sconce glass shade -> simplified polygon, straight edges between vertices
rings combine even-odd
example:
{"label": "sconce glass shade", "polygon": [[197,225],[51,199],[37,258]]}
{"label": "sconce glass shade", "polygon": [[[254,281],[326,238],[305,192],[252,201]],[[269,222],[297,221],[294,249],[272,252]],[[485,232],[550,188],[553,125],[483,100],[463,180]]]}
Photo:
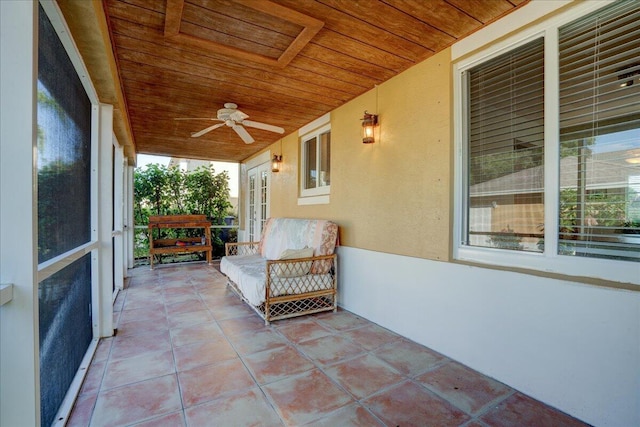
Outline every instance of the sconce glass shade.
{"label": "sconce glass shade", "polygon": [[279,172],[282,159],[282,155],[274,155],[272,161],[272,172]]}
{"label": "sconce glass shade", "polygon": [[367,113],[369,112],[365,111],[364,116],[362,120],[363,136],[363,143],[367,144],[375,142],[374,130],[378,123],[378,115]]}

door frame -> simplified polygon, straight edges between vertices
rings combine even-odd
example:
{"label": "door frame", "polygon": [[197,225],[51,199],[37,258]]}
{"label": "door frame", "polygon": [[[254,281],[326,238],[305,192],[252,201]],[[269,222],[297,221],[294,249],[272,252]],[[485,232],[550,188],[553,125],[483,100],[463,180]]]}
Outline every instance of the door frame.
{"label": "door frame", "polygon": [[[256,211],[256,220],[260,223],[268,218],[270,213],[270,194],[271,172],[270,168],[271,152],[267,151],[252,159],[245,164],[245,174],[243,178],[243,201],[240,215],[242,219],[242,227],[239,231],[239,241],[247,242],[251,234],[249,229],[251,222],[249,209],[251,205],[250,200],[250,193],[249,188],[250,182],[249,177],[255,173],[256,177],[256,198],[259,198],[260,182],[260,172],[266,172],[266,207],[265,218],[261,218],[262,212]],[[261,227],[254,231],[253,240],[259,240],[259,233]]]}

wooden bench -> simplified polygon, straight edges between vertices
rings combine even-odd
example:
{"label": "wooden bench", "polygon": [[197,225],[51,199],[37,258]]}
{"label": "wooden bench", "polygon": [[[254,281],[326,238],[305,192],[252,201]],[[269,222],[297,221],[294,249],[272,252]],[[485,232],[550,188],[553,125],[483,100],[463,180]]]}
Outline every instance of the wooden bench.
{"label": "wooden bench", "polygon": [[[207,263],[211,264],[212,258],[211,229],[210,231],[211,223],[207,220],[205,215],[167,215],[163,216],[150,216],[148,225],[149,241],[149,256],[150,268],[153,269],[153,265],[154,255],[161,254],[173,254],[184,253],[205,252]],[[204,243],[201,237],[188,237],[176,239],[154,239],[154,234],[153,230],[167,229],[170,228],[188,228],[192,229],[199,228],[203,228]]]}

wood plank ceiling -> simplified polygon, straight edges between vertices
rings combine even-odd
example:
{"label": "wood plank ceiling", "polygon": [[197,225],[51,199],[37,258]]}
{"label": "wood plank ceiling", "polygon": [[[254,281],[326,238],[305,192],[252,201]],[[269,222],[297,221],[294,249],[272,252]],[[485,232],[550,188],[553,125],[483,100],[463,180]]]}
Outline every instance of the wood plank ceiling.
{"label": "wood plank ceiling", "polygon": [[[246,128],[256,141],[246,145],[230,127],[222,126],[198,138],[190,138],[192,133],[217,123],[210,120],[225,103],[232,102],[252,120],[282,127],[287,134],[356,97],[522,5],[529,0],[170,0],[103,0],[104,7],[132,131],[136,152],[190,158],[232,161],[242,161],[280,139],[283,135],[253,128]],[[177,118],[199,118],[192,120],[174,120]]]}

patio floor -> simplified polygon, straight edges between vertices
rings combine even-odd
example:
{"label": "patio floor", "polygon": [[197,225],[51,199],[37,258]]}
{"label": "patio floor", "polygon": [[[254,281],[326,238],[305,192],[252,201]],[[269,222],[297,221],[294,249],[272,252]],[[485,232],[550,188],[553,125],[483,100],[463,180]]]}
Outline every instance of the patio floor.
{"label": "patio floor", "polygon": [[344,310],[276,322],[268,326],[227,287],[225,277],[214,267],[203,264],[185,264],[177,266],[142,267],[131,270],[126,290],[120,293],[114,305],[117,336],[101,340],[67,426],[279,426],[285,425],[353,426],[577,426],[583,423],[429,349]]}

